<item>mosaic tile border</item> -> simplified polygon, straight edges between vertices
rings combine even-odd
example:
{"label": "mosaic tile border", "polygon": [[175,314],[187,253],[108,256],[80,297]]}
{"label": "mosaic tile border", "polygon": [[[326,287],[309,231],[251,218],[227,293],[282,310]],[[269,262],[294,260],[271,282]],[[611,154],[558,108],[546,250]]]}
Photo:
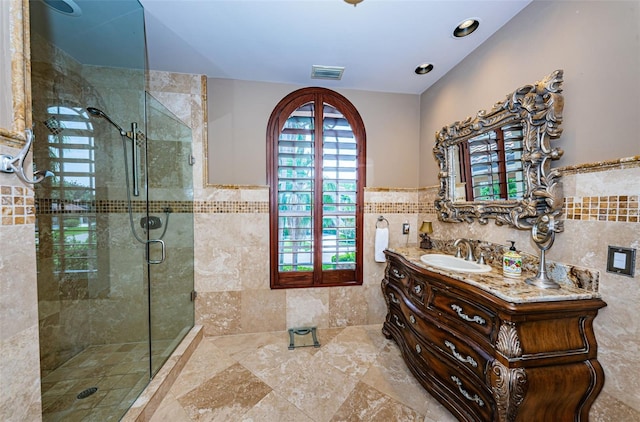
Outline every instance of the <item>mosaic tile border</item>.
{"label": "mosaic tile border", "polygon": [[[60,201],[56,199],[40,198],[36,198],[35,203],[38,214],[70,214],[89,213],[96,214],[119,213],[126,213],[129,209],[127,200],[106,200],[84,201]],[[149,213],[165,213],[168,207],[172,213],[192,213],[194,209],[194,203],[191,201],[149,201]],[[131,206],[133,212],[138,213],[143,213],[147,211],[147,203],[144,201],[132,201]]]}
{"label": "mosaic tile border", "polygon": [[632,195],[630,196],[611,196],[589,197],[569,197],[564,199],[563,209],[564,215],[567,220],[623,222],[636,223],[640,222],[640,218],[639,195]]}
{"label": "mosaic tile border", "polygon": [[435,214],[436,212],[435,204],[433,202],[429,203],[425,202],[414,202],[410,203],[406,202],[401,203],[395,202],[390,203],[382,202],[373,202],[371,203],[365,203],[364,210],[365,214]]}
{"label": "mosaic tile border", "polygon": [[[128,204],[126,200],[61,201],[50,199],[34,199],[32,191],[26,187],[0,186],[0,193],[2,212],[1,225],[34,224],[36,214],[71,214],[88,213],[95,214],[124,213],[128,212]],[[565,219],[572,220],[610,222],[640,223],[640,195],[619,195],[617,196],[583,197],[564,197],[563,212]],[[149,204],[149,212],[153,214],[164,213],[168,208],[173,213],[219,214],[269,214],[269,203],[264,201],[152,201]],[[368,202],[364,207],[365,214],[387,215],[392,214],[437,214],[434,204],[430,202]],[[148,209],[145,201],[132,201],[132,211],[138,213],[144,213]]]}
{"label": "mosaic tile border", "polygon": [[[96,214],[128,212],[128,204],[126,200],[62,201],[49,199],[34,199],[32,190],[25,187],[13,186],[1,186],[0,195],[2,210],[1,225],[34,224],[36,212],[42,214],[73,214],[90,212]],[[564,197],[563,209],[564,219],[571,220],[609,222],[640,223],[639,195],[615,195],[617,196],[579,197]],[[154,214],[165,212],[168,207],[175,213],[224,214],[269,213],[269,203],[265,201],[228,201],[153,201],[149,202],[149,211]],[[438,214],[433,201],[424,201],[424,193],[429,197],[437,190],[437,186],[420,188],[364,188],[368,192],[416,192],[420,199],[416,202],[368,202],[363,205],[365,214]],[[565,175],[633,168],[640,166],[640,155],[615,160],[571,166],[560,168]],[[238,190],[269,189],[265,186],[213,185],[217,188],[224,190],[234,189]],[[143,201],[132,201],[132,210],[137,213],[144,213],[147,209],[147,203]]]}
{"label": "mosaic tile border", "polygon": [[35,206],[34,202],[33,191],[25,187],[15,186],[0,186],[1,225],[5,226],[31,224],[35,224]]}
{"label": "mosaic tile border", "polygon": [[225,214],[232,213],[230,214],[255,213],[269,213],[269,203],[264,201],[196,201],[194,204],[194,213],[205,214]]}

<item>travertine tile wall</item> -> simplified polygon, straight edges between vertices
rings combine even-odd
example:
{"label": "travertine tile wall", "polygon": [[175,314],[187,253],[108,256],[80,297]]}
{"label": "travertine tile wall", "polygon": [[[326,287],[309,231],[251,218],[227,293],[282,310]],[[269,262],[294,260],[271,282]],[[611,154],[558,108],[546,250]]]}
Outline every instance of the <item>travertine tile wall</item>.
{"label": "travertine tile wall", "polygon": [[[2,249],[0,256],[0,319],[0,374],[0,421],[40,421],[41,407],[38,338],[38,320],[35,247],[33,211],[33,190],[21,184],[15,175],[7,174],[0,174],[0,203],[2,219],[0,226],[0,242]],[[0,146],[0,153],[5,154],[16,155],[20,150]]]}
{"label": "travertine tile wall", "polygon": [[[221,187],[209,187],[209,199],[195,205],[196,283],[198,298],[196,305],[196,323],[204,325],[205,335],[214,335],[283,330],[288,328],[301,326],[338,327],[382,322],[385,314],[384,302],[380,293],[380,284],[385,264],[373,262],[373,236],[378,216],[382,215],[390,222],[390,244],[398,245],[408,242],[415,243],[417,235],[401,236],[401,226],[406,220],[415,229],[417,222],[417,190],[383,192],[369,191],[364,194],[369,208],[379,211],[385,206],[385,213],[366,213],[364,243],[367,251],[363,285],[338,288],[325,288],[270,290],[269,282],[268,188]],[[400,213],[397,209],[414,209],[413,213]],[[393,199],[382,204],[379,199]]]}
{"label": "travertine tile wall", "polygon": [[[594,205],[595,197],[608,199],[607,220],[593,217],[565,221],[565,231],[558,237],[559,241],[549,255],[551,259],[573,263],[594,268],[600,271],[600,291],[608,306],[601,311],[594,324],[599,347],[599,359],[604,367],[606,378],[604,393],[603,401],[613,397],[617,407],[627,406],[635,410],[635,420],[640,420],[640,379],[635,375],[640,367],[640,322],[637,317],[640,300],[640,254],[636,253],[635,274],[634,278],[606,272],[608,245],[640,249],[640,221],[637,217],[637,201],[640,194],[640,155],[615,163],[595,163],[566,170],[563,179],[566,198],[581,198],[582,202]],[[627,208],[619,206],[625,202],[627,197]],[[610,205],[617,202],[617,210]]]}

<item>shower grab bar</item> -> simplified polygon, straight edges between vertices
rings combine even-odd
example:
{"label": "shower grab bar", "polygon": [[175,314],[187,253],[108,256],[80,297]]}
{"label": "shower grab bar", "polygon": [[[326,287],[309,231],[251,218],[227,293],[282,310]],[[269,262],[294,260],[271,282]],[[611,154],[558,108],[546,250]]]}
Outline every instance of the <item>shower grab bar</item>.
{"label": "shower grab bar", "polygon": [[[163,240],[157,239],[151,239],[153,240],[148,240],[146,243],[146,255],[147,253],[146,259],[148,264],[160,264],[164,262],[166,258],[166,248],[165,243]],[[159,260],[151,260],[150,257],[150,247],[152,243],[159,243],[161,246],[161,259]]]}
{"label": "shower grab bar", "polygon": [[137,128],[138,126],[136,122],[132,122],[131,125],[132,154],[132,170],[133,188],[133,192],[132,192],[135,197],[140,196],[139,185],[138,166],[139,168],[138,139],[138,132]]}

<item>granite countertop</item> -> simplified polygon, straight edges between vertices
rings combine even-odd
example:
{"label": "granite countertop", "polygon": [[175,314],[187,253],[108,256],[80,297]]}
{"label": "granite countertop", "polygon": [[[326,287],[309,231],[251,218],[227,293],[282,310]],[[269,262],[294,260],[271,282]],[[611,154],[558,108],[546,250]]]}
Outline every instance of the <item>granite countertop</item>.
{"label": "granite countertop", "polygon": [[446,270],[430,266],[421,261],[420,257],[425,254],[432,253],[444,253],[438,250],[427,250],[416,247],[396,247],[388,250],[399,254],[416,266],[462,281],[486,291],[508,302],[517,303],[576,300],[600,298],[599,292],[576,286],[572,278],[559,279],[551,277],[562,286],[558,289],[544,289],[525,283],[525,278],[537,276],[535,272],[526,271],[518,278],[507,277],[502,274],[502,268],[498,269],[493,266],[490,272],[482,273],[470,273]]}

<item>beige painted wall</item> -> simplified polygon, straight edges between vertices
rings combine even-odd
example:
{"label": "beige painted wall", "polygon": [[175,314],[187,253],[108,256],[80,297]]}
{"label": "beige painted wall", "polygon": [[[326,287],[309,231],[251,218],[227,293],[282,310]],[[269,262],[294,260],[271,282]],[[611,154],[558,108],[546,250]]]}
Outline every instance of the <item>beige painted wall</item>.
{"label": "beige painted wall", "polygon": [[488,109],[519,86],[537,81],[556,69],[564,69],[564,132],[555,144],[566,152],[556,165],[563,166],[634,156],[640,154],[640,139],[636,135],[640,130],[640,0],[627,1],[590,1],[586,2],[564,1],[534,1],[512,20],[421,96],[420,186],[437,184],[437,167],[433,157],[434,133],[444,126],[471,115],[482,109]]}
{"label": "beige painted wall", "polygon": [[[232,185],[266,185],[266,126],[272,110],[283,97],[301,87],[293,85],[242,81],[210,78],[208,82],[208,124],[209,138],[208,155],[209,183]],[[367,136],[367,187],[416,187],[418,183],[418,169],[419,157],[413,152],[418,149],[419,133],[419,95],[381,93],[353,90],[335,90],[350,100],[359,111],[364,122]]]}

